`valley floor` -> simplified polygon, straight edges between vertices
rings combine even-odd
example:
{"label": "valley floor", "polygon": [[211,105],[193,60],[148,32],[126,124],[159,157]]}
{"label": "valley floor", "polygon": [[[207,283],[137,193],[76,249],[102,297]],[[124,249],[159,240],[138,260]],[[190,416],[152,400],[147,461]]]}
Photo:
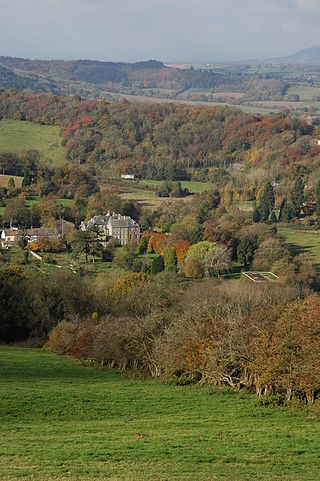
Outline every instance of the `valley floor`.
{"label": "valley floor", "polygon": [[98,480],[127,481],[186,480],[190,481],[227,480],[238,481],[265,480],[315,481],[319,479],[320,421],[306,412],[272,405],[265,406],[253,395],[188,386],[172,386],[149,380],[135,380],[113,371],[103,371],[64,357],[59,357],[42,350],[1,347],[0,352],[0,481],[22,480],[51,481],[55,480],[86,481]]}

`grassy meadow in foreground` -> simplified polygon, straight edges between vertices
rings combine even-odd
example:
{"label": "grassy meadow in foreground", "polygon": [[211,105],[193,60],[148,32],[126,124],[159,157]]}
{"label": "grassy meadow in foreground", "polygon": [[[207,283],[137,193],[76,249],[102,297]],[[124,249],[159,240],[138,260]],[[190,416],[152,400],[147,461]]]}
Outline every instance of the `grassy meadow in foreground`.
{"label": "grassy meadow in foreground", "polygon": [[41,125],[30,122],[3,119],[0,123],[0,151],[5,151],[17,153],[29,150],[35,150],[39,151],[42,157],[45,162],[51,161],[55,166],[65,162],[65,150],[61,143],[60,129],[56,126]]}
{"label": "grassy meadow in foreground", "polygon": [[70,480],[74,481],[93,480],[132,481],[179,480],[223,480],[246,481],[250,480],[313,481],[319,480],[320,425],[318,420],[301,411],[290,412],[288,408],[262,405],[255,396],[192,386],[168,386],[155,381],[129,379],[120,373],[95,369],[68,358],[55,356],[43,350],[38,350],[2,347],[0,351],[1,400],[0,409],[1,436],[0,441],[0,479],[4,481],[23,480]]}

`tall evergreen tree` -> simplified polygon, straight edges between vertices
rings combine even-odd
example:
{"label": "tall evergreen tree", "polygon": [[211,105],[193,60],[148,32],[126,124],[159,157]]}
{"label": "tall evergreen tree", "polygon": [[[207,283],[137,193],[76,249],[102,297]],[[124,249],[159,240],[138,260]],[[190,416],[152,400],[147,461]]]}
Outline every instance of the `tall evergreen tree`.
{"label": "tall evergreen tree", "polygon": [[250,264],[253,259],[256,246],[254,244],[252,240],[248,237],[244,237],[241,241],[237,249],[237,255],[238,261],[243,263],[246,267]]}
{"label": "tall evergreen tree", "polygon": [[15,182],[13,178],[14,177],[10,177],[8,183],[8,189],[10,194],[13,194],[15,190]]}
{"label": "tall evergreen tree", "polygon": [[174,247],[170,247],[172,248],[169,248],[166,254],[164,259],[165,265],[165,270],[167,271],[171,271],[176,272],[177,268],[177,256]]}
{"label": "tall evergreen tree", "polygon": [[301,177],[298,177],[295,182],[292,190],[290,196],[290,205],[293,217],[299,217],[300,214],[303,206],[304,196],[304,187],[303,182]]}
{"label": "tall evergreen tree", "polygon": [[277,222],[277,218],[275,213],[274,210],[271,212],[270,221],[270,222],[275,223]]}
{"label": "tall evergreen tree", "polygon": [[264,191],[259,203],[259,210],[262,222],[263,221],[267,221],[270,215],[274,208],[275,202],[275,200],[273,188],[270,182],[266,182],[268,183],[265,186]]}
{"label": "tall evergreen tree", "polygon": [[261,217],[259,209],[256,207],[255,207],[253,212],[252,217],[253,222],[257,223],[258,222],[260,221]]}
{"label": "tall evergreen tree", "polygon": [[279,220],[282,220],[282,213],[283,209],[287,202],[287,201],[284,197],[283,199],[280,206],[279,213]]}
{"label": "tall evergreen tree", "polygon": [[285,223],[289,223],[292,220],[293,216],[290,204],[286,201],[284,204],[282,210],[281,208],[280,220]]}

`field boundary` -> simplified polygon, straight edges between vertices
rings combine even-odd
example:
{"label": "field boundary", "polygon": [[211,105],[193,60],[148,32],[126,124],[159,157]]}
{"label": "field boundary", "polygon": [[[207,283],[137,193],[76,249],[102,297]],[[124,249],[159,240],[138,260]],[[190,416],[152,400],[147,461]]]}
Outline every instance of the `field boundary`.
{"label": "field boundary", "polygon": [[279,278],[278,276],[270,271],[267,272],[249,271],[244,272],[243,270],[242,275],[247,278],[251,281],[256,283],[273,282],[277,281]]}

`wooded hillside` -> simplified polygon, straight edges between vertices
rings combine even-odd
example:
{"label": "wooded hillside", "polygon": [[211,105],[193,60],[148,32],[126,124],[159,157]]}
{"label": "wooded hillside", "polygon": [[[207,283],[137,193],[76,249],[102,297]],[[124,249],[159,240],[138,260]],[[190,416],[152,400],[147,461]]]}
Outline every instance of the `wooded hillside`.
{"label": "wooded hillside", "polygon": [[0,117],[32,121],[37,123],[61,126],[68,159],[81,164],[91,165],[100,172],[132,173],[141,178],[180,180],[191,177],[195,180],[206,180],[225,183],[230,181],[248,187],[248,180],[252,189],[257,189],[267,180],[280,183],[290,181],[298,174],[304,176],[306,181],[312,171],[312,181],[319,176],[320,150],[316,140],[317,130],[300,119],[278,114],[267,116],[249,115],[227,107],[199,107],[169,104],[150,104],[110,103],[103,101],[84,101],[79,96],[69,97],[59,97],[48,94],[34,94],[3,91],[0,95]]}

